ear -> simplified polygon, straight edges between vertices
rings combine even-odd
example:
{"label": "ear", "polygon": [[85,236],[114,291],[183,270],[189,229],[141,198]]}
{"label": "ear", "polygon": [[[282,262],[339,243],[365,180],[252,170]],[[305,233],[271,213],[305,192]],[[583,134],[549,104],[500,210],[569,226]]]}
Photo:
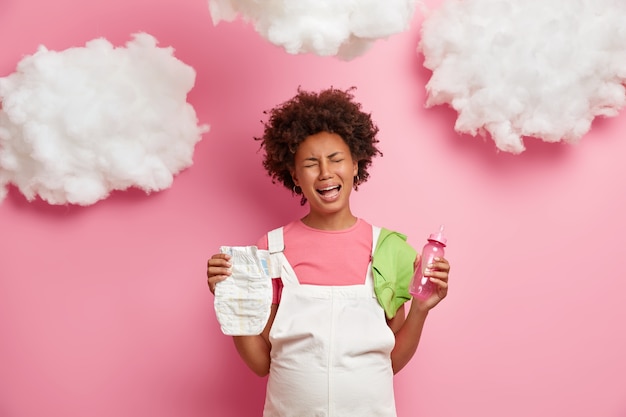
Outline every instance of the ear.
{"label": "ear", "polygon": [[356,177],[358,173],[358,161],[354,160],[356,161],[353,161],[353,177]]}
{"label": "ear", "polygon": [[295,185],[298,186],[299,186],[299,182],[296,175],[295,170],[290,170],[290,174]]}

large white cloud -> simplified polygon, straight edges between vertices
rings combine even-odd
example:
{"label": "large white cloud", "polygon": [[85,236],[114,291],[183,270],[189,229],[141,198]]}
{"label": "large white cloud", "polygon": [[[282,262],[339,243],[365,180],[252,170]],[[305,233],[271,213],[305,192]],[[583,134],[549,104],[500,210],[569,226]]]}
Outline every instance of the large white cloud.
{"label": "large white cloud", "polygon": [[209,0],[209,7],[213,22],[217,25],[221,20],[232,21],[240,15],[244,20],[253,22],[255,29],[262,37],[283,48],[290,54],[311,53],[323,56],[336,56],[345,60],[350,60],[365,53],[376,40],[385,38],[408,29],[416,4],[417,0],[274,0],[267,1],[250,0]]}
{"label": "large white cloud", "polygon": [[523,141],[525,137],[539,138],[547,142],[576,142],[590,129],[593,119],[598,116],[615,116],[626,103],[626,0],[445,0],[442,5],[425,18],[418,50],[425,57],[424,66],[433,71],[427,86],[427,106],[448,104],[458,112],[455,128],[458,132],[490,136],[500,150],[518,154],[525,150]]}
{"label": "large white cloud", "polygon": [[71,204],[90,205],[108,196],[111,191],[136,187],[148,192],[163,190],[171,186],[174,175],[191,165],[194,147],[209,126],[198,124],[194,109],[185,99],[195,83],[195,70],[173,56],[173,49],[158,47],[155,38],[145,33],[138,33],[123,47],[114,47],[106,39],[94,39],[84,46],[56,52],[41,46],[35,54],[25,57],[19,62],[16,72],[0,79],[0,98],[2,102],[0,113],[0,202],[7,196],[8,184],[14,184],[29,201],[39,197],[51,204]]}

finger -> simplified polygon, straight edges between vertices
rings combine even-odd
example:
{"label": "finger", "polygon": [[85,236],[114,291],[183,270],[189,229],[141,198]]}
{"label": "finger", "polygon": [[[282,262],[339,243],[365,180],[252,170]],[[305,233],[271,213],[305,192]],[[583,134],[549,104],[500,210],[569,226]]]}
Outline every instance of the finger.
{"label": "finger", "polygon": [[231,258],[231,256],[229,254],[220,252],[220,253],[213,254],[211,258],[216,259],[223,259],[230,260]]}
{"label": "finger", "polygon": [[439,277],[435,276],[429,276],[428,279],[432,282],[438,284],[436,285],[442,284],[446,289],[449,285],[448,281]]}
{"label": "finger", "polygon": [[435,258],[432,263],[428,266],[430,269],[449,272],[450,268],[450,264],[449,263],[446,259],[442,258]]}
{"label": "finger", "polygon": [[207,278],[212,278],[217,276],[221,276],[225,277],[222,279],[225,279],[232,274],[232,271],[230,267],[218,267],[212,266],[207,268]]}
{"label": "finger", "polygon": [[443,271],[438,271],[433,270],[429,271],[426,271],[424,275],[430,278],[435,278],[442,281],[448,282],[448,273]]}
{"label": "finger", "polygon": [[221,253],[216,254],[212,255],[212,257],[208,259],[207,263],[207,267],[214,266],[223,266],[227,267],[231,266],[230,261],[231,257],[227,254]]}
{"label": "finger", "polygon": [[447,291],[447,290],[449,287],[448,281],[447,283],[446,281],[433,277],[429,277],[429,280],[438,286],[438,287]]}
{"label": "finger", "polygon": [[209,277],[207,280],[209,283],[214,285],[218,283],[219,282],[226,280],[229,276],[230,275],[216,275]]}
{"label": "finger", "polygon": [[421,256],[418,252],[414,261],[414,269],[417,269],[421,260]]}
{"label": "finger", "polygon": [[430,278],[431,277],[447,282],[449,277],[449,273],[448,268],[440,269],[437,268],[437,264],[436,263],[431,266],[432,267],[427,267],[424,272],[424,275]]}
{"label": "finger", "polygon": [[209,259],[207,263],[207,277],[210,278],[214,276],[219,275],[229,276],[231,273],[231,269],[232,265],[230,261],[230,256],[225,254],[216,254]]}

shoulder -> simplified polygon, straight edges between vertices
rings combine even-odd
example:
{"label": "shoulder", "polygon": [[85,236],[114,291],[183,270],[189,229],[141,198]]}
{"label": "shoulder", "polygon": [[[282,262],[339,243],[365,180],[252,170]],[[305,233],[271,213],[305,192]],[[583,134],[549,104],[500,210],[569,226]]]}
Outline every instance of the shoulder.
{"label": "shoulder", "polygon": [[415,251],[411,245],[407,241],[407,235],[397,231],[382,227],[381,226],[377,244],[377,249],[386,250],[398,251],[399,250],[407,253],[410,255],[415,254]]}
{"label": "shoulder", "polygon": [[269,246],[268,238],[268,234],[273,231],[282,228],[284,235],[288,234],[295,230],[297,234],[297,225],[299,222],[299,220],[295,220],[291,222],[279,227],[273,229],[269,231],[262,236],[257,240],[256,246],[260,249],[267,250]]}

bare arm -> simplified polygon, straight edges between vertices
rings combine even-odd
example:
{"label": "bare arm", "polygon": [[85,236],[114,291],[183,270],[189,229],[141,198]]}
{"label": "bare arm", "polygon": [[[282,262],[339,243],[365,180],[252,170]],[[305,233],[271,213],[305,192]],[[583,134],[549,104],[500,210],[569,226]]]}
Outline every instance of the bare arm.
{"label": "bare arm", "polygon": [[278,306],[277,304],[272,304],[270,315],[268,322],[260,335],[252,336],[233,336],[234,343],[240,356],[250,369],[259,376],[264,376],[269,373],[270,363],[270,355],[271,345],[269,341],[269,334]]}
{"label": "bare arm", "polygon": [[[408,314],[406,314],[404,305],[399,308],[394,317],[388,321],[388,325],[394,333],[396,340],[394,348],[391,354],[392,366],[394,374],[398,373],[410,360],[414,355],[418,347],[426,319],[430,310],[435,306],[447,295],[448,287],[448,278],[450,266],[446,259],[442,258],[435,262],[428,274],[433,282],[438,285],[438,289],[428,300],[422,301],[414,298],[411,302]],[[417,266],[418,258],[415,262]]]}
{"label": "bare arm", "polygon": [[389,325],[392,330],[397,329],[394,333],[396,339],[394,348],[391,354],[392,366],[394,374],[398,373],[410,360],[414,355],[418,347],[422,332],[428,313],[429,312],[416,309],[412,303],[407,316],[404,306],[400,307],[393,319],[389,320]]}

